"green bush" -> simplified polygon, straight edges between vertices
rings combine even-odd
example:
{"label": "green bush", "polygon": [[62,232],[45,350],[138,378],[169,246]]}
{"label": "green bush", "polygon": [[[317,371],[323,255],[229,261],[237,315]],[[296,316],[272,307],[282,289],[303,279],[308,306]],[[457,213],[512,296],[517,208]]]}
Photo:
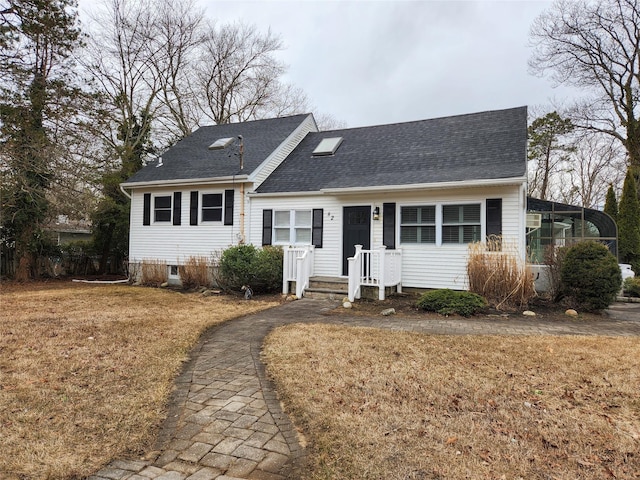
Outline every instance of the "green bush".
{"label": "green bush", "polygon": [[617,294],[620,290],[622,281],[620,269],[616,259],[603,244],[587,241],[575,244],[567,249],[561,270],[561,281],[563,294],[571,300],[575,307],[587,311],[596,311],[604,309],[614,302]]}
{"label": "green bush", "polygon": [[231,290],[241,290],[242,286],[249,285],[255,293],[266,293],[280,291],[282,284],[282,277],[283,255],[282,249],[275,247],[267,247],[259,249],[252,245],[238,245],[226,249],[222,254],[220,259],[218,284],[223,288]]}
{"label": "green bush", "polygon": [[[261,291],[270,292],[277,292],[282,289],[283,273],[283,252],[282,248],[273,246],[266,246],[258,250],[256,270],[256,285]],[[251,287],[255,289],[253,283]]]}
{"label": "green bush", "polygon": [[640,297],[640,277],[629,277],[631,278],[626,278],[623,284],[623,290],[625,295],[633,297]]}
{"label": "green bush", "polygon": [[420,298],[417,303],[417,307],[423,310],[436,312],[443,315],[458,314],[467,317],[477,313],[487,306],[488,304],[485,298],[477,294],[464,291],[456,291],[448,289],[439,289],[426,292]]}

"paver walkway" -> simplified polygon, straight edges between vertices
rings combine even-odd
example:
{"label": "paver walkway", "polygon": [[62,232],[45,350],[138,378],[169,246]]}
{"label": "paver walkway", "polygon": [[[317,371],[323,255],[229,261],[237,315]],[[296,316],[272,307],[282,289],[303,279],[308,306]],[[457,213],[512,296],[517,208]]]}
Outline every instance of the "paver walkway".
{"label": "paver walkway", "polygon": [[640,304],[615,304],[609,312],[609,318],[601,321],[568,320],[563,322],[513,318],[415,320],[381,316],[373,318],[327,315],[327,311],[336,307],[335,301],[304,299],[225,323],[211,330],[201,341],[177,381],[168,417],[162,429],[155,453],[151,452],[141,460],[123,459],[114,461],[91,477],[90,480],[229,480],[236,479],[275,480],[295,477],[303,453],[294,427],[283,412],[260,359],[261,344],[266,334],[275,326],[298,322],[317,322],[363,326],[439,334],[468,334],[635,335],[640,336]]}

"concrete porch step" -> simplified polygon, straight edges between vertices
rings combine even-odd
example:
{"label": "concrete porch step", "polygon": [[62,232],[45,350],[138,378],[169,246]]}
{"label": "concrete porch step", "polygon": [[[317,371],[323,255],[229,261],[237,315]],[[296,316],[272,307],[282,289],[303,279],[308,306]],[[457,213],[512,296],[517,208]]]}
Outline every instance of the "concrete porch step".
{"label": "concrete porch step", "polygon": [[310,277],[309,286],[305,291],[304,295],[309,298],[327,298],[333,300],[341,300],[348,295],[348,279],[339,277],[325,277],[318,276],[314,277]]}

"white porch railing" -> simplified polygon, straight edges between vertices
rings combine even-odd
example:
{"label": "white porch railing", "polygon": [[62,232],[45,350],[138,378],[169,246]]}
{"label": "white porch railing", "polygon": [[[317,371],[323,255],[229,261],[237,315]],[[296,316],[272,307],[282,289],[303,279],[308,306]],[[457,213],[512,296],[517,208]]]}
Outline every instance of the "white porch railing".
{"label": "white porch railing", "polygon": [[305,289],[309,287],[309,278],[313,275],[314,267],[314,246],[292,247],[284,248],[283,265],[283,294],[289,294],[289,282],[296,281],[296,290],[295,294],[299,299],[303,296]]}
{"label": "white porch railing", "polygon": [[385,300],[385,287],[397,286],[397,292],[401,292],[401,285],[402,273],[401,269],[402,259],[402,253],[400,249],[392,250],[386,250],[385,245],[376,250],[363,250],[361,245],[355,245],[356,250],[353,257],[348,258],[348,297],[351,302],[361,297],[361,286],[371,286],[379,288],[379,300]]}

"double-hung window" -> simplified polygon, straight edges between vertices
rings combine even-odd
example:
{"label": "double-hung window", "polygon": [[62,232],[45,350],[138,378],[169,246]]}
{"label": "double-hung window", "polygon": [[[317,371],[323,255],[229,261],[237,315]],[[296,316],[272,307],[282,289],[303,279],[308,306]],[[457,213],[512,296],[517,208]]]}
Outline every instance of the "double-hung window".
{"label": "double-hung window", "polygon": [[172,197],[169,195],[165,196],[154,196],[154,222],[171,222],[172,206]]}
{"label": "double-hung window", "polygon": [[311,244],[312,234],[312,214],[311,210],[276,210],[274,213],[273,229],[274,233],[274,243],[284,245],[307,245]]}
{"label": "double-hung window", "polygon": [[400,231],[400,239],[401,243],[435,243],[436,239],[436,223],[435,206],[406,206],[401,208]]}
{"label": "double-hung window", "polygon": [[202,221],[205,222],[210,221],[215,222],[222,221],[223,201],[223,196],[220,192],[216,194],[202,194]]}
{"label": "double-hung window", "polygon": [[481,240],[481,233],[482,229],[481,220],[481,206],[478,202],[473,204],[442,205],[442,244],[459,244],[476,242]]}

